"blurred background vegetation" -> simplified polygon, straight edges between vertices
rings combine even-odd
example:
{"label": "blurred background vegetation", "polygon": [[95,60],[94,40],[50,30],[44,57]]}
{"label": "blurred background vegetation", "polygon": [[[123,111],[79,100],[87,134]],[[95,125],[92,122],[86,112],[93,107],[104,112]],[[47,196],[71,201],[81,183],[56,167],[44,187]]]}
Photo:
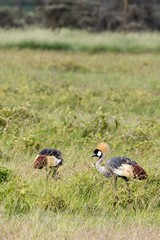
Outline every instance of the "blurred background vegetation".
{"label": "blurred background vegetation", "polygon": [[74,0],[0,0],[0,27],[9,28],[23,28],[27,26],[38,26],[50,28],[54,29],[64,27],[71,28],[86,29],[92,31],[103,31],[107,30],[116,31],[124,30],[137,31],[160,30],[160,0],[154,0],[152,1],[144,0]]}

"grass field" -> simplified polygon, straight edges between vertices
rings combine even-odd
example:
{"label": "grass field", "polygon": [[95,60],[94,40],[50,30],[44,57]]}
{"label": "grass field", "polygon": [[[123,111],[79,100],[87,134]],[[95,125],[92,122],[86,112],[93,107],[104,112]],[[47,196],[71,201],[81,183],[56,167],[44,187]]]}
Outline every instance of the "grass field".
{"label": "grass field", "polygon": [[[46,47],[50,40],[53,33],[47,32],[50,38],[40,37],[40,30],[36,30],[34,37],[35,50],[33,46],[22,49],[19,44],[31,37],[31,32],[17,33],[1,31],[2,35],[0,42],[0,189],[0,239],[46,240],[51,239],[108,239],[129,240],[146,239],[151,240],[160,238],[160,173],[159,162],[160,130],[160,86],[159,79],[160,73],[159,34],[131,34],[129,38],[132,43],[132,52],[128,48],[124,50],[126,36],[110,33],[109,38],[105,41],[107,34],[92,35],[82,32],[71,32],[71,37],[67,30],[55,34],[56,42],[62,42],[70,46],[74,44],[74,50],[61,48],[61,52],[52,47],[50,51],[38,45],[41,40]],[[94,166],[95,160],[90,157],[99,141],[107,141],[112,150],[108,157],[121,155],[131,157],[146,169],[149,177],[144,181],[130,181],[132,195],[129,202],[124,180],[118,180],[118,189],[119,201],[115,204],[115,199],[112,179],[107,180],[97,172]],[[33,161],[39,150],[45,147],[55,147],[61,150],[64,156],[64,165],[59,169],[61,178],[57,181],[50,179],[47,183],[45,171],[33,169]],[[105,44],[113,46],[110,50],[97,47]],[[133,50],[137,43],[139,51]],[[89,50],[96,46],[96,51]],[[117,44],[120,50],[115,51]],[[152,38],[152,43],[146,40]],[[8,44],[14,43],[11,48]],[[68,39],[62,38],[68,35]],[[19,34],[24,37],[22,40]],[[121,39],[120,44],[117,39]]]}

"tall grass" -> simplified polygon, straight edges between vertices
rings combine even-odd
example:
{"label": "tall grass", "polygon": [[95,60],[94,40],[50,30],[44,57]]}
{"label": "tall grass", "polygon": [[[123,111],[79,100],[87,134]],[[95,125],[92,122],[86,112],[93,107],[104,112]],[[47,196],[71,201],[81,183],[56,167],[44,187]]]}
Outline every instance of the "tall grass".
{"label": "tall grass", "polygon": [[72,30],[62,29],[58,31],[54,31],[43,29],[27,29],[26,31],[22,30],[1,30],[0,32],[2,36],[0,40],[0,48],[14,48],[16,47],[22,49],[27,48],[31,49],[52,50],[75,51],[81,51],[93,53],[98,52],[129,52],[133,53],[154,52],[156,53],[160,51],[160,36],[158,32],[152,33],[117,33],[105,32],[100,34],[94,33],[88,33],[84,31]]}

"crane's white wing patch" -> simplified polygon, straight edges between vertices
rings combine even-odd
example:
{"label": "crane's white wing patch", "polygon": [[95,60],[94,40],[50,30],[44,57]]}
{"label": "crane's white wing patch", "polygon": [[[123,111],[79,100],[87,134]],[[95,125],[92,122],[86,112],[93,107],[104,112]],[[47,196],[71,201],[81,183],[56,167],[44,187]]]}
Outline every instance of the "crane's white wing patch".
{"label": "crane's white wing patch", "polygon": [[53,156],[47,156],[47,161],[48,165],[47,163],[48,167],[53,167],[57,165],[56,160],[57,159]]}
{"label": "crane's white wing patch", "polygon": [[59,163],[63,161],[60,159],[55,158],[57,157],[51,156],[47,156],[48,167],[55,167],[59,164],[61,164]]}
{"label": "crane's white wing patch", "polygon": [[114,169],[112,169],[113,173],[114,173],[120,176],[124,176],[128,178],[133,178],[134,176],[133,170],[133,166],[128,164],[123,164],[119,167]]}

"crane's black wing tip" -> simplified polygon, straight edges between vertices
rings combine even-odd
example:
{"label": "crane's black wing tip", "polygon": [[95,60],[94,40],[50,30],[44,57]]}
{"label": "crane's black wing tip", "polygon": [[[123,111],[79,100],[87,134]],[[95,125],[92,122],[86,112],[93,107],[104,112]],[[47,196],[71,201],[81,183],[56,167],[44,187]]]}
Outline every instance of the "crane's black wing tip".
{"label": "crane's black wing tip", "polygon": [[57,149],[53,148],[45,148],[39,152],[39,155],[45,155],[58,157],[62,155],[61,151]]}

